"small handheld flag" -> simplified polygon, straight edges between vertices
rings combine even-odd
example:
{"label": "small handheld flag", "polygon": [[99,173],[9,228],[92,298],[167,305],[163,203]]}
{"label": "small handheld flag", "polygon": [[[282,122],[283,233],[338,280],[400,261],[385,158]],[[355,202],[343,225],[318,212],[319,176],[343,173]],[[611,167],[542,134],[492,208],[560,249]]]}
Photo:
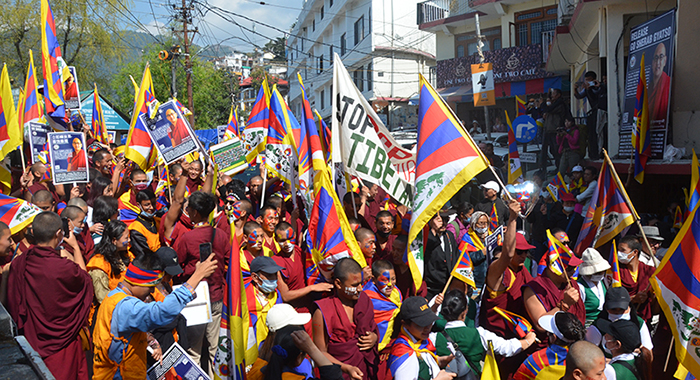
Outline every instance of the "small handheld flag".
{"label": "small handheld flag", "polygon": [[0,76],[0,159],[4,158],[7,154],[14,150],[22,144],[22,134],[19,128],[9,76],[6,64],[4,64]]}
{"label": "small handheld flag", "polygon": [[502,309],[498,307],[493,307],[493,310],[503,317],[507,323],[513,330],[516,335],[519,339],[523,339],[532,330],[532,326],[529,321],[525,318],[519,315],[506,310]]}
{"label": "small handheld flag", "polygon": [[452,276],[464,282],[473,288],[476,288],[474,277],[473,264],[470,257],[468,249],[463,250],[465,251],[461,251],[461,255],[460,259],[456,264],[451,273]]}
{"label": "small handheld flag", "polygon": [[95,83],[94,93],[94,97],[92,113],[91,130],[94,138],[99,142],[103,144],[109,144],[108,137],[106,131],[106,127],[100,100],[97,88]]}
{"label": "small handheld flag", "polygon": [[519,154],[517,147],[517,143],[510,119],[508,114],[506,110],[505,114],[508,128],[508,141],[509,147],[508,160],[509,164],[508,177],[508,183],[512,184],[524,181],[522,177],[523,175]]}
{"label": "small handheld flag", "polygon": [[611,265],[610,274],[610,281],[611,287],[620,287],[622,286],[620,273],[619,268],[618,252],[617,251],[615,240],[612,241],[612,246],[609,260]]}

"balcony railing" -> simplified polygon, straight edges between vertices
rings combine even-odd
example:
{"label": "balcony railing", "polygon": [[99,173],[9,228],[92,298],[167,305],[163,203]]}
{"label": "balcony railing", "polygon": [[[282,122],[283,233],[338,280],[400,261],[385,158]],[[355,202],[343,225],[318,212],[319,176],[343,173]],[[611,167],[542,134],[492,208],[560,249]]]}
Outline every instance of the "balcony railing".
{"label": "balcony railing", "polygon": [[468,0],[428,0],[417,4],[417,22],[419,25],[467,13],[472,11]]}
{"label": "balcony railing", "polygon": [[542,33],[542,59],[543,63],[546,63],[550,54],[550,50],[555,36],[555,30],[550,30],[552,31],[547,31]]}

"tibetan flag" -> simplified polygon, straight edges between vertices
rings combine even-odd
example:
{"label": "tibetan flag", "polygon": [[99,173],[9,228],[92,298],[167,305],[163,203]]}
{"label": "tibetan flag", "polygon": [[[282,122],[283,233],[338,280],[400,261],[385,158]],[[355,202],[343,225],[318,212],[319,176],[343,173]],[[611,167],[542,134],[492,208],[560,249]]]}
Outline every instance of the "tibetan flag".
{"label": "tibetan flag", "polygon": [[609,271],[610,279],[610,283],[611,287],[620,287],[622,286],[620,273],[619,268],[618,252],[617,251],[615,240],[612,240],[612,246],[609,260],[611,267]]}
{"label": "tibetan flag", "polygon": [[528,102],[526,98],[524,97],[519,96],[515,96],[516,102],[516,117],[522,116],[527,114],[527,108]]}
{"label": "tibetan flag", "polygon": [[95,139],[99,142],[103,144],[108,144],[109,142],[106,130],[106,126],[96,84],[95,83],[93,106],[92,112],[91,131]]}
{"label": "tibetan flag", "polygon": [[175,103],[178,108],[183,115],[183,116],[187,116],[192,115],[192,112],[187,108],[176,98],[174,98]]}
{"label": "tibetan flag", "polygon": [[509,164],[508,179],[508,184],[513,184],[523,182],[523,174],[519,157],[519,153],[517,148],[517,144],[514,133],[509,116],[507,112],[505,112],[506,119],[508,127],[508,141],[509,147],[508,160]]}
{"label": "tibetan flag", "polygon": [[29,49],[29,61],[24,89],[25,93],[24,101],[22,107],[18,112],[22,115],[20,119],[22,123],[20,127],[26,126],[28,122],[36,121],[43,117],[44,113],[38,90],[38,83],[36,78],[32,51]]}
{"label": "tibetan flag", "polygon": [[640,68],[639,81],[637,87],[634,114],[635,127],[632,132],[632,145],[634,148],[634,159],[635,163],[634,172],[635,179],[638,183],[642,184],[644,180],[645,169],[648,158],[651,156],[651,139],[649,125],[648,89],[646,79],[645,57],[643,53],[640,62]]}
{"label": "tibetan flag", "polygon": [[481,380],[500,380],[500,373],[498,367],[498,363],[495,358],[493,351],[493,345],[489,340],[489,349],[486,354],[482,373]]}
{"label": "tibetan flag", "polygon": [[[698,162],[698,158],[693,148],[693,152],[691,168],[691,180],[689,193],[686,198],[687,213],[693,212],[697,207],[700,201],[700,188],[699,184],[700,180],[700,165]],[[688,216],[687,214],[686,218],[686,220]]]}
{"label": "tibetan flag", "polygon": [[488,161],[469,135],[462,127],[443,100],[424,77],[420,76],[420,94],[416,170],[416,177],[413,200],[413,211],[408,239],[408,260],[415,286],[419,288],[423,280],[424,255],[422,246],[417,238],[428,222],[454,194],[479,173],[488,168]]}
{"label": "tibetan flag", "polygon": [[305,88],[300,74],[298,74],[299,81],[302,93],[302,108],[300,130],[293,130],[294,135],[294,139],[297,145],[297,152],[299,161],[298,165],[299,171],[300,186],[302,190],[308,189],[312,181],[315,171],[322,170],[327,166],[324,156],[321,141],[319,136],[316,122],[307,97]]}
{"label": "tibetan flag", "polygon": [[0,221],[1,221],[8,225],[12,234],[18,233],[32,221],[36,215],[42,212],[42,210],[30,203],[23,200],[0,194]]}
{"label": "tibetan flag", "polygon": [[511,327],[518,338],[521,339],[525,338],[528,332],[532,331],[532,326],[529,321],[525,318],[519,315],[506,310],[502,309],[498,307],[493,307],[493,310],[504,318],[507,324]]}
{"label": "tibetan flag", "polygon": [[679,205],[677,205],[675,210],[674,211],[674,217],[673,228],[679,229],[682,227],[683,223],[683,213]]}
{"label": "tibetan flag", "polygon": [[319,136],[321,137],[321,141],[323,145],[324,157],[326,162],[330,162],[331,158],[331,129],[327,125],[318,112],[319,111],[315,111],[316,116],[318,120],[318,128]]}
{"label": "tibetan flag", "polygon": [[9,157],[7,160],[0,161],[0,193],[7,195],[11,193],[12,175],[8,165],[9,161]]}
{"label": "tibetan flag", "polygon": [[700,350],[697,349],[700,344],[700,250],[698,243],[700,239],[700,214],[696,208],[691,213],[676,236],[650,281],[659,304],[668,321],[675,340],[675,349],[679,362],[695,376],[700,376]]}
{"label": "tibetan flag", "polygon": [[548,247],[548,251],[545,255],[547,258],[547,266],[558,276],[564,273],[566,269],[565,267],[568,263],[570,259],[574,254],[570,249],[551,234],[550,230],[547,230]]}
{"label": "tibetan flag", "polygon": [[596,248],[608,242],[638,218],[638,214],[626,201],[628,197],[624,187],[621,183],[606,153],[606,158],[601,167],[596,188],[593,193],[590,205],[586,212],[581,230],[574,251],[580,254],[588,247]]}
{"label": "tibetan flag", "polygon": [[[461,252],[460,260],[456,264],[453,269],[451,273],[452,276],[469,285],[473,288],[477,288],[476,287],[474,276],[473,264],[470,257],[468,247],[464,247],[467,248]],[[469,234],[465,234],[466,237]]]}
{"label": "tibetan flag", "polygon": [[25,102],[25,98],[26,96],[24,91],[21,87],[19,90],[19,95],[18,102],[16,110],[17,123],[19,128],[22,129],[24,124],[22,120],[23,120],[23,111]]}
{"label": "tibetan flag", "polygon": [[63,91],[62,71],[66,65],[62,58],[61,49],[57,37],[54,19],[48,0],[41,0],[41,38],[43,70],[44,86],[44,96],[47,114],[55,121],[63,126],[67,125]]}
{"label": "tibetan flag", "polygon": [[226,130],[224,136],[224,140],[230,139],[234,137],[239,137],[238,116],[237,107],[236,109],[232,104],[229,117]]}
{"label": "tibetan flag", "polygon": [[[402,301],[402,297],[398,288],[394,287],[389,297],[385,296],[378,288],[374,281],[370,280],[363,287],[363,292],[369,297],[372,302],[374,311],[374,319],[378,328],[378,351],[382,351],[390,343],[393,330],[394,320],[399,313]],[[376,280],[382,282],[389,282],[389,272],[387,271]]]}
{"label": "tibetan flag", "polygon": [[259,91],[255,102],[252,108],[244,130],[242,139],[244,147],[246,151],[246,160],[249,164],[253,163],[258,155],[266,149],[266,139],[270,115],[269,110],[269,106],[271,95],[266,76],[265,77]]}
{"label": "tibetan flag", "polygon": [[328,169],[324,169],[315,173],[314,184],[315,199],[309,221],[308,234],[313,261],[318,267],[318,269],[325,278],[330,280],[332,271],[336,262],[345,257],[352,257],[363,267],[367,266],[366,262],[354,235],[340,202],[335,194]]}
{"label": "tibetan flag", "polygon": [[[219,343],[212,370],[215,380],[242,380],[246,378],[246,364],[245,355],[248,344],[248,335],[250,324],[250,317],[247,305],[247,297],[244,287],[242,271],[240,264],[240,249],[236,239],[232,239],[231,244],[232,248],[229,256],[221,318],[219,337]],[[231,224],[231,236],[235,236],[235,226]]]}
{"label": "tibetan flag", "polygon": [[156,150],[143,122],[139,116],[144,115],[149,118],[156,113],[158,103],[154,95],[151,74],[148,63],[145,68],[137,100],[134,106],[131,123],[130,124],[131,128],[128,135],[125,152],[125,157],[138,165],[143,171],[151,171],[156,155]]}
{"label": "tibetan flag", "polygon": [[129,75],[129,77],[134,88],[134,104],[137,101],[139,92],[139,86],[134,79],[133,76]]}
{"label": "tibetan flag", "polygon": [[4,64],[0,76],[0,160],[8,154],[19,147],[22,143],[23,132],[19,128],[9,76],[6,64]]}
{"label": "tibetan flag", "polygon": [[300,128],[298,122],[287,106],[282,96],[274,85],[269,105],[269,119],[265,157],[265,165],[268,171],[285,182],[291,185],[293,190],[296,189],[297,177],[296,178],[297,155],[292,130]]}

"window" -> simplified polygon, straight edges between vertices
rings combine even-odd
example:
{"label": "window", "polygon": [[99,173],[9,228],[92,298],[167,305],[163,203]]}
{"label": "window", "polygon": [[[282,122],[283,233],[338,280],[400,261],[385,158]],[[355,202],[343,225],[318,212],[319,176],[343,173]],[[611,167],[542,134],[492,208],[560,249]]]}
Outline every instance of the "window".
{"label": "window", "polygon": [[368,34],[371,34],[372,30],[372,9],[370,6],[368,14]]}
{"label": "window", "polygon": [[[477,39],[474,33],[455,34],[455,57],[461,57],[470,56],[477,53]],[[484,44],[483,51],[495,50],[501,48],[501,28],[499,27],[482,30],[483,40]]]}
{"label": "window", "polygon": [[364,15],[363,15],[355,22],[354,27],[354,45],[357,45],[364,37]]}
{"label": "window", "polygon": [[458,47],[457,45],[457,52],[456,56],[459,57],[457,58],[464,57],[464,47],[463,45],[459,45]]}
{"label": "window", "polygon": [[362,67],[360,67],[360,68],[354,71],[353,74],[353,81],[359,91],[364,92],[364,72]]}
{"label": "window", "polygon": [[515,25],[516,41],[518,46],[524,46],[532,44],[538,44],[542,43],[542,34],[554,30],[557,22],[557,5],[553,6],[515,13]]}
{"label": "window", "polygon": [[373,89],[373,71],[372,73],[373,64],[371,63],[369,63],[366,70],[367,82],[367,90],[370,91]]}
{"label": "window", "polygon": [[315,17],[314,20],[312,22],[312,31],[315,32],[315,23],[316,25],[315,21]]}
{"label": "window", "polygon": [[340,38],[340,48],[341,52],[340,55],[343,56],[346,54],[346,33],[343,33]]}
{"label": "window", "polygon": [[329,7],[330,9],[333,5],[333,0],[329,0]]}
{"label": "window", "polygon": [[333,53],[333,45],[329,46],[329,58],[331,62],[329,66],[331,66],[333,62],[334,58]]}
{"label": "window", "polygon": [[326,91],[322,90],[320,92],[320,108],[321,110],[325,109],[325,92]]}
{"label": "window", "polygon": [[318,59],[318,66],[317,64],[318,69],[317,73],[320,74],[323,72],[324,67],[323,55],[321,55]]}
{"label": "window", "polygon": [[322,20],[324,17],[324,6],[321,6],[320,11],[320,19]]}

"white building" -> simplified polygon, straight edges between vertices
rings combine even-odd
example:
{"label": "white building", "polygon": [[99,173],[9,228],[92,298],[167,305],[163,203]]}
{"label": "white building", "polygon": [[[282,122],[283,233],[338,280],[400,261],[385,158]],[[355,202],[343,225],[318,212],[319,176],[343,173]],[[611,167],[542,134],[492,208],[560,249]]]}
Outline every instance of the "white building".
{"label": "white building", "polygon": [[416,106],[408,106],[408,100],[418,92],[419,73],[430,79],[430,68],[435,65],[435,35],[419,30],[416,25],[417,1],[405,0],[307,0],[287,41],[288,78],[290,82],[289,106],[298,118],[301,113],[301,93],[296,73],[301,73],[312,108],[316,108],[324,119],[330,117],[332,89],[332,56],[337,52],[359,88],[373,105],[382,118],[389,119],[387,126],[391,128],[411,127],[417,124]]}

